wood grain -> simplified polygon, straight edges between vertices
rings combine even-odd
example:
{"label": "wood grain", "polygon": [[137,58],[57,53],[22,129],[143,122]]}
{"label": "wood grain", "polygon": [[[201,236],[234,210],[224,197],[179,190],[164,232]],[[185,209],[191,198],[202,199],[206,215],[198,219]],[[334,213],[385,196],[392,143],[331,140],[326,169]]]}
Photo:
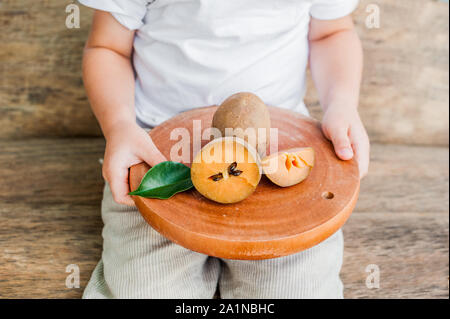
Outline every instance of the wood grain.
{"label": "wood grain", "polygon": [[103,185],[99,159],[103,157],[104,139],[35,139],[23,141],[0,141],[0,182],[0,203],[25,203],[34,205],[47,204],[98,204],[102,197],[99,191]]}
{"label": "wood grain", "polygon": [[81,64],[83,49],[89,30],[92,12],[80,5],[81,29],[68,29],[65,24],[66,16],[65,8],[71,1],[2,0],[0,10],[0,39],[1,45],[0,52],[0,138],[72,136],[100,136],[100,130],[90,109],[83,85],[81,73]]}
{"label": "wood grain", "polygon": [[[449,298],[448,286],[449,264],[448,252],[449,248],[448,236],[449,232],[448,210],[447,213],[408,213],[396,214],[389,212],[377,212],[362,214],[354,213],[344,228],[344,239],[345,243],[344,262],[341,276],[345,286],[345,298]],[[380,289],[368,289],[366,285],[366,279],[369,274],[366,270],[367,265],[376,264],[380,271]]]}
{"label": "wood grain", "polygon": [[[59,204],[1,203],[0,208],[0,298],[79,298],[90,277],[93,270],[101,256],[102,246],[101,230],[102,226],[100,215],[100,202],[88,204],[64,203]],[[66,272],[66,267],[73,264],[78,265],[80,272],[80,288],[66,288],[66,277],[70,274]]]}
{"label": "wood grain", "polygon": [[[331,144],[323,135],[318,122],[294,112],[270,106],[271,127],[278,129],[277,140],[277,149],[281,151],[296,147],[313,147],[315,154],[315,165],[307,179],[302,183],[286,188],[280,188],[263,177],[256,190],[250,197],[238,203],[225,205],[216,203],[207,199],[194,189],[176,195],[167,200],[152,199],[135,196],[133,198],[142,215],[150,225],[170,240],[189,249],[212,256],[230,259],[267,259],[289,255],[309,248],[323,241],[341,228],[352,212],[357,200],[360,182],[357,164],[353,160],[344,162],[337,158]],[[217,107],[206,107],[182,113],[153,129],[150,134],[155,144],[166,157],[170,160],[173,146],[181,144],[178,139],[171,139],[172,133],[181,127],[188,130],[190,138],[186,143],[191,156],[185,164],[190,166],[194,152],[195,121],[202,122],[197,133],[202,137],[204,130],[211,128],[212,119]],[[143,177],[149,168],[147,164],[140,164],[130,168],[130,189],[137,189]],[[333,193],[333,198],[329,199],[324,198],[323,193]],[[201,141],[204,146],[210,139]]]}
{"label": "wood grain", "polygon": [[[372,142],[436,145],[448,145],[449,139],[449,74],[449,44],[448,40],[449,20],[448,3],[436,1],[408,0],[399,0],[395,1],[385,0],[380,1],[362,0],[354,16],[358,31],[363,43],[365,59],[364,73],[360,101],[360,113]],[[367,6],[376,4],[380,9],[380,28],[368,29],[365,24]],[[310,79],[308,86],[307,103],[316,119],[322,117],[316,92]]]}
{"label": "wood grain", "polygon": [[[39,139],[23,141],[0,141],[0,298],[79,298],[93,270],[101,255],[102,248],[100,206],[103,184],[99,160],[103,155],[104,139]],[[66,267],[71,264],[75,264],[79,266],[81,288],[68,289],[65,285],[66,275]]]}
{"label": "wood grain", "polygon": [[[90,24],[92,11],[81,6],[81,29],[68,30],[64,24],[66,3],[58,1],[1,0],[0,7],[0,140],[0,190],[0,298],[78,298],[100,256],[102,243],[101,234],[100,204],[102,187],[101,170],[98,160],[103,154],[104,140],[99,138],[79,139],[41,139],[15,140],[22,137],[99,136],[100,131],[89,108],[81,80],[81,54]],[[376,2],[381,8],[381,29],[367,29],[364,25],[366,6],[374,1],[362,0],[354,18],[365,49],[365,70],[360,112],[373,142],[371,171],[361,185],[361,196],[354,213],[344,228],[346,250],[342,273],[346,298],[448,298],[448,147],[432,147],[376,144],[384,142],[448,146],[448,4],[430,0],[381,0]],[[379,264],[381,271],[381,289],[371,291],[365,287],[366,265]],[[71,263],[79,264],[81,272],[81,289],[65,288],[65,267]],[[321,118],[321,110],[311,80],[306,101],[315,117]]]}
{"label": "wood grain", "polygon": [[[437,145],[448,145],[448,101],[448,46],[448,4],[431,0],[376,0],[381,10],[381,29],[367,29],[364,23],[368,15],[365,8],[374,1],[362,0],[354,16],[365,50],[365,70],[360,112],[373,142],[380,142]],[[100,131],[89,108],[81,80],[81,58],[83,46],[88,33],[92,11],[81,6],[81,29],[66,29],[64,22],[66,17],[65,6],[70,2],[59,1],[3,0],[0,9],[0,43],[0,138],[9,138],[41,136],[100,136]],[[314,115],[320,119],[321,114],[316,95],[310,81],[310,89],[306,100]]]}
{"label": "wood grain", "polygon": [[[98,159],[103,156],[104,139],[42,139],[22,141],[0,141],[0,298],[79,298],[93,269],[100,258],[102,241],[101,234],[100,204],[102,188],[101,169]],[[362,182],[360,200],[354,213],[344,227],[345,241],[345,254],[342,272],[346,298],[415,298],[448,297],[447,279],[448,270],[448,147],[430,147],[390,146],[375,144],[373,148],[372,157],[373,164],[369,175]],[[370,264],[379,264],[381,272],[381,289],[371,291],[365,287],[366,267]],[[65,266],[76,263],[80,267],[81,289],[66,289],[65,284]],[[390,196],[390,203],[380,199],[385,196]],[[417,168],[414,174],[404,172]],[[383,180],[388,189],[383,191]]]}
{"label": "wood grain", "polygon": [[408,212],[426,213],[431,212],[448,212],[449,202],[449,153],[448,148],[374,144],[372,147],[371,162],[368,175],[361,183],[360,197],[357,204],[356,211],[361,212],[391,212],[395,213]]}

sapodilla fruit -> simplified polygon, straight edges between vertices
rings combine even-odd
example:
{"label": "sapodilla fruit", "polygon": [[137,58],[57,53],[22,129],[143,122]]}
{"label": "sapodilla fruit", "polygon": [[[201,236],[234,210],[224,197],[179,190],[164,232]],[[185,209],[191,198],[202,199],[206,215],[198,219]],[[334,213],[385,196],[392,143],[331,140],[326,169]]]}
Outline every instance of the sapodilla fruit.
{"label": "sapodilla fruit", "polygon": [[271,124],[269,110],[263,101],[257,95],[250,93],[243,92],[237,93],[227,98],[219,107],[213,116],[212,127],[219,129],[223,137],[226,136],[235,136],[243,139],[252,146],[257,149],[260,155],[265,154],[270,138],[270,130]]}
{"label": "sapodilla fruit", "polygon": [[287,187],[295,185],[306,179],[314,165],[315,158],[314,149],[310,147],[306,147],[304,148],[294,148],[282,151],[268,156],[263,159],[261,163],[263,171],[270,180],[277,185],[283,187]]}
{"label": "sapodilla fruit", "polygon": [[228,204],[235,203],[244,200],[254,192],[261,178],[261,169],[259,156],[255,149],[240,138],[232,137],[224,137],[215,139],[202,148],[200,152],[195,156],[191,168],[191,179],[194,186],[200,194],[211,200],[219,203]]}

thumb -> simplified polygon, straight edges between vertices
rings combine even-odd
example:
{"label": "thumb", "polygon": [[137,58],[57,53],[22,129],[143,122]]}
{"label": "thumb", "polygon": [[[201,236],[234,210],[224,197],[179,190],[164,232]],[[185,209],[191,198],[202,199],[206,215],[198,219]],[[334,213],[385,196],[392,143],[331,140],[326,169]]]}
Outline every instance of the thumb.
{"label": "thumb", "polygon": [[145,162],[152,167],[162,162],[167,161],[167,159],[159,150],[153,142],[152,140],[150,145],[146,145],[142,150],[140,155]]}
{"label": "thumb", "polygon": [[330,130],[329,134],[334,147],[336,153],[339,158],[343,160],[349,160],[353,158],[354,154],[348,134],[348,128],[337,128]]}

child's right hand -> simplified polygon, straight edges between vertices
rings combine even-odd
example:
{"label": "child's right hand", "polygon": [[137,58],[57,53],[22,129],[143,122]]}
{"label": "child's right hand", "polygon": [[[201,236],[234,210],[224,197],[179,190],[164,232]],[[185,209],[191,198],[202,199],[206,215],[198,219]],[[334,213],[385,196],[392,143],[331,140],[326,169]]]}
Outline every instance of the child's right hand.
{"label": "child's right hand", "polygon": [[134,165],[145,161],[148,165],[153,166],[168,159],[159,151],[146,131],[140,127],[134,122],[118,123],[105,132],[106,146],[102,173],[105,180],[109,183],[113,196],[115,202],[131,206],[134,206],[134,202],[128,194],[130,190],[128,180],[129,168]]}

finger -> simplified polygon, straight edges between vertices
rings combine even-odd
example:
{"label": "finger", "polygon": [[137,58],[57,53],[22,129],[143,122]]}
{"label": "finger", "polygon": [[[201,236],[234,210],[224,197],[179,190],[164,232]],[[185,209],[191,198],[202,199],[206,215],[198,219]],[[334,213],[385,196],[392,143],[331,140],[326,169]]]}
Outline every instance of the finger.
{"label": "finger", "polygon": [[370,144],[368,138],[366,134],[362,132],[354,132],[356,133],[351,133],[352,145],[355,155],[355,160],[357,161],[360,175],[360,179],[366,176],[368,172],[370,160]]}
{"label": "finger", "polygon": [[113,174],[109,174],[110,178],[110,185],[114,200],[116,203],[131,206],[135,206],[133,199],[128,195],[129,191],[128,176],[128,168],[123,168],[119,169],[112,169]]}
{"label": "finger", "polygon": [[151,166],[154,166],[162,162],[167,161],[167,159],[159,150],[155,145],[151,139],[150,140],[150,144],[148,144],[143,147],[140,155],[145,162]]}
{"label": "finger", "polygon": [[348,134],[348,128],[344,127],[336,127],[329,130],[329,136],[333,144],[336,153],[339,158],[343,160],[349,160],[353,158],[354,154]]}

